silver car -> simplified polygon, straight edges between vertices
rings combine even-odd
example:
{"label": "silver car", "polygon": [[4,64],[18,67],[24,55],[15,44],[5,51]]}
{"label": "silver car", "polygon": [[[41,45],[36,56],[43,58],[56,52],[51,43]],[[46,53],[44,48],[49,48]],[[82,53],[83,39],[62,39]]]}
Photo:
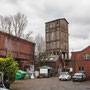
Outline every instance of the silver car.
{"label": "silver car", "polygon": [[86,74],[83,72],[78,72],[77,74],[76,72],[72,78],[73,81],[82,81],[86,80]]}
{"label": "silver car", "polygon": [[71,75],[67,72],[62,72],[59,77],[59,80],[71,80]]}

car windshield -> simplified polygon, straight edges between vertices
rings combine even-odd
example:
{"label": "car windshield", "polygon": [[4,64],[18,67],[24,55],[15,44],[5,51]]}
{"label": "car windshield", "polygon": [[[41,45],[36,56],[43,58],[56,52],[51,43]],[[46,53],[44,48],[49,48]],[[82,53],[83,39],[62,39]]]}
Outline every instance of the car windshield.
{"label": "car windshield", "polygon": [[62,72],[61,75],[68,75],[68,72]]}
{"label": "car windshield", "polygon": [[76,73],[73,75],[82,75],[82,73]]}

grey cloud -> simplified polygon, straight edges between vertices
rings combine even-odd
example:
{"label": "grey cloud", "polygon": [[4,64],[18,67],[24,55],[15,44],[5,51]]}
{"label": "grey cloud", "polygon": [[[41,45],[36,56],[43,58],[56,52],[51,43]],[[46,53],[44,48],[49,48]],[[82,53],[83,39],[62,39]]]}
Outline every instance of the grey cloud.
{"label": "grey cloud", "polygon": [[6,0],[6,2],[13,4],[17,4],[18,0]]}
{"label": "grey cloud", "polygon": [[[88,46],[90,41],[90,14],[89,10],[90,6],[90,1],[88,0],[0,0],[2,1],[0,5],[0,11],[2,11],[1,15],[5,14],[8,15],[14,12],[14,11],[16,12],[20,10],[21,11],[25,13],[26,13],[26,14],[28,18],[29,24],[28,22],[28,26],[32,31],[33,29],[34,35],[35,35],[39,33],[40,31],[44,36],[45,32],[45,27],[44,25],[46,21],[47,23],[47,21],[55,19],[64,17],[65,18],[68,20],[69,24],[70,41],[70,51],[72,48],[77,50],[78,48],[78,50],[84,47],[84,46]],[[3,5],[7,5],[7,8],[9,5],[9,9],[8,9]],[[14,7],[13,11],[10,10],[13,6]],[[15,9],[16,7],[16,11]],[[9,11],[9,14],[8,12]]]}
{"label": "grey cloud", "polygon": [[90,26],[89,25],[83,26],[85,25],[82,25],[78,24],[80,25],[76,24],[75,25],[71,24],[69,30],[71,38],[86,39],[88,39],[90,35]]}

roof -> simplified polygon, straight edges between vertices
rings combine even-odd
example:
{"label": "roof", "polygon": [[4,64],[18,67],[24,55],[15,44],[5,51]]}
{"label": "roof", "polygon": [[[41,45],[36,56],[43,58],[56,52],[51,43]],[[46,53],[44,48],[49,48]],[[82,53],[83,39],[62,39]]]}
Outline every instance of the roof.
{"label": "roof", "polygon": [[64,18],[60,18],[58,19],[47,22],[46,23],[46,24],[49,23],[59,20],[65,20],[69,25],[68,21]]}
{"label": "roof", "polygon": [[38,68],[42,69],[52,69],[52,67],[46,66],[42,66]]}
{"label": "roof", "polygon": [[80,51],[70,52],[73,53],[79,53],[86,50],[90,48],[90,46],[87,47]]}
{"label": "roof", "polygon": [[21,38],[15,36],[5,32],[1,31],[0,32],[1,34],[9,36],[14,38],[17,39],[21,40],[25,42],[31,43],[35,45],[36,44],[32,42]]}
{"label": "roof", "polygon": [[57,61],[60,56],[61,55],[52,55],[50,56],[45,57],[41,60],[44,61]]}

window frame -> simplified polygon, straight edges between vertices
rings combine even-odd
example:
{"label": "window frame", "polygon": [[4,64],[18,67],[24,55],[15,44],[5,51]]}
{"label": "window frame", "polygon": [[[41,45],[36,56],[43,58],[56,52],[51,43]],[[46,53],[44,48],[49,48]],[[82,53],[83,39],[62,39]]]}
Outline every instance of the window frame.
{"label": "window frame", "polygon": [[79,71],[84,71],[84,67],[82,66],[80,67],[78,67],[78,71],[81,72]]}
{"label": "window frame", "polygon": [[87,53],[86,52],[83,56],[84,60],[88,60],[89,58],[89,54]]}

